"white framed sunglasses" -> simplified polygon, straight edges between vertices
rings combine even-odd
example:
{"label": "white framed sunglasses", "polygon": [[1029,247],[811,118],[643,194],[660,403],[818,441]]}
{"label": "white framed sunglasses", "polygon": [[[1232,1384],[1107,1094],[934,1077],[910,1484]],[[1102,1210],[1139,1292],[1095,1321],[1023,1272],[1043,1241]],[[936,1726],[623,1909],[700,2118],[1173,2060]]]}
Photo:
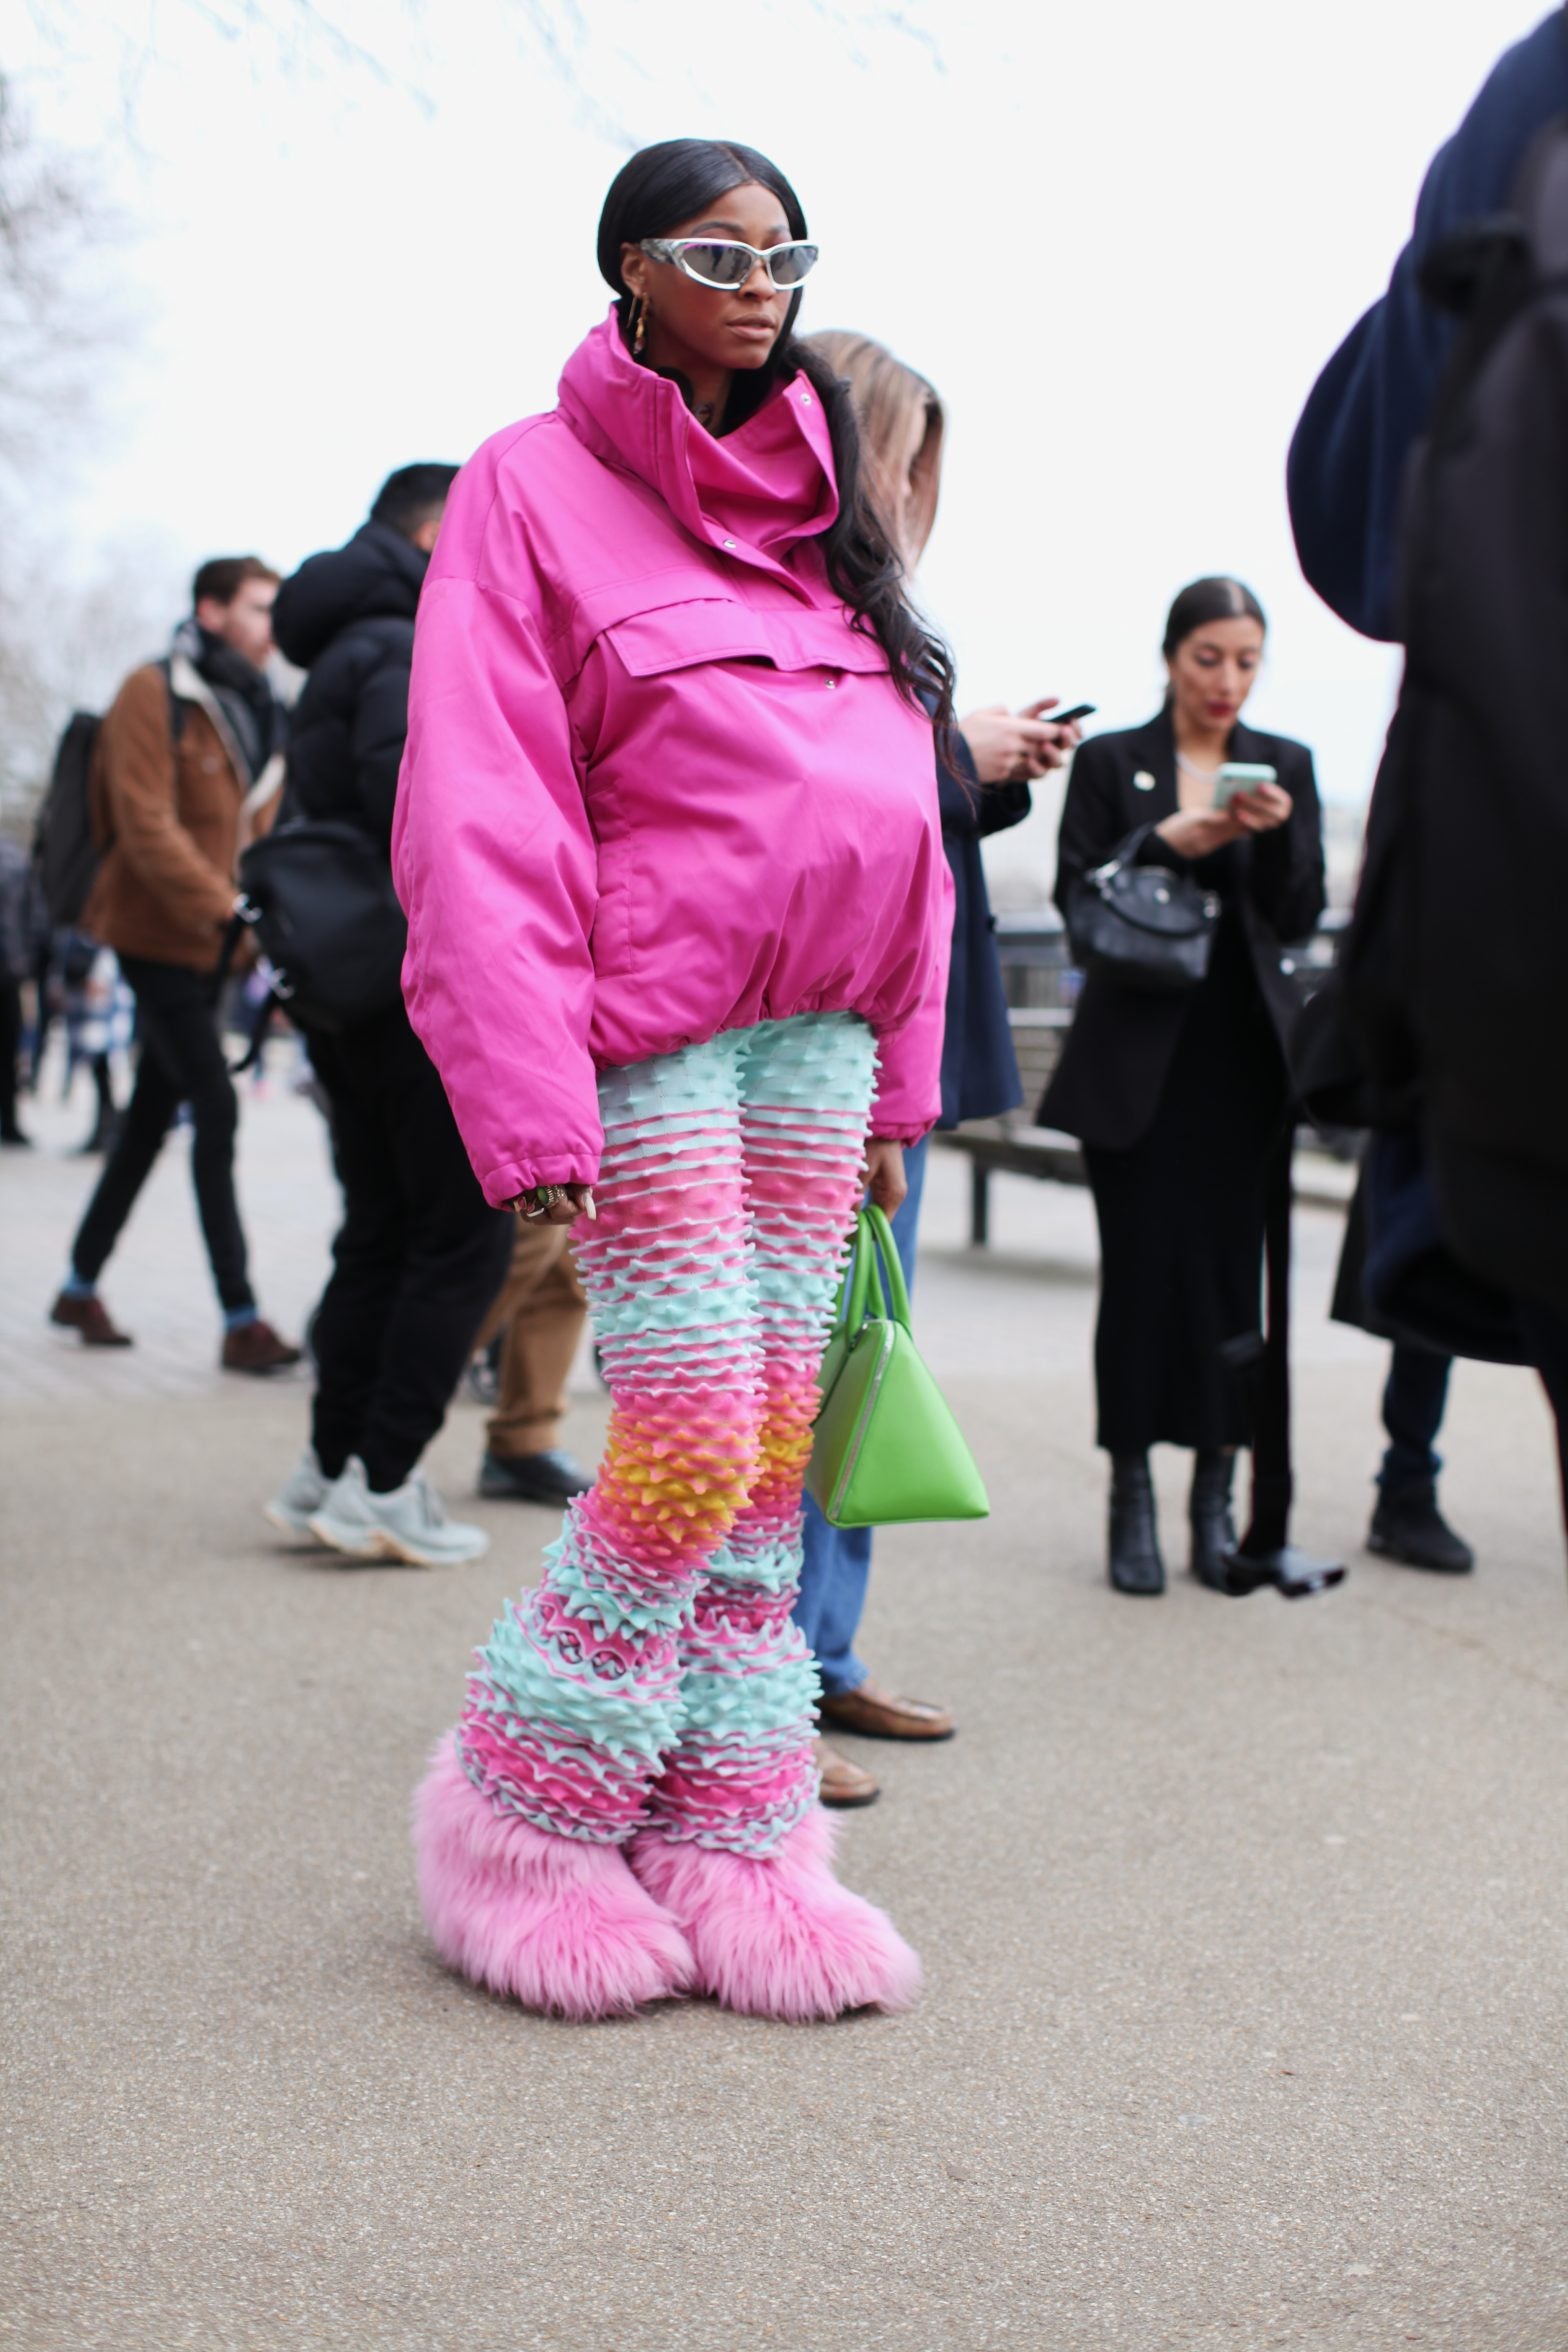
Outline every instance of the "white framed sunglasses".
{"label": "white framed sunglasses", "polygon": [[734,240],[687,238],[648,238],[639,241],[639,249],[652,258],[673,265],[697,283],[716,289],[732,291],[744,285],[760,263],[776,290],[792,291],[800,286],[819,258],[819,247],[803,240],[783,243],[763,251]]}

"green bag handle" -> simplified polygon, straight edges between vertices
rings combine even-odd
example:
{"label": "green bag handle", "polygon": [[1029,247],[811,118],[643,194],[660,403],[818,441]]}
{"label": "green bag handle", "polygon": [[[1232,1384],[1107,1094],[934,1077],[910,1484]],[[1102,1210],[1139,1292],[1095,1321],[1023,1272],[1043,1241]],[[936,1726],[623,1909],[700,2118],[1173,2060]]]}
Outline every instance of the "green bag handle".
{"label": "green bag handle", "polygon": [[867,1318],[868,1304],[881,1320],[889,1315],[909,1331],[911,1313],[909,1297],[889,1218],[879,1206],[870,1203],[859,1211],[852,1264],[843,1281],[836,1323],[847,1334],[858,1331]]}

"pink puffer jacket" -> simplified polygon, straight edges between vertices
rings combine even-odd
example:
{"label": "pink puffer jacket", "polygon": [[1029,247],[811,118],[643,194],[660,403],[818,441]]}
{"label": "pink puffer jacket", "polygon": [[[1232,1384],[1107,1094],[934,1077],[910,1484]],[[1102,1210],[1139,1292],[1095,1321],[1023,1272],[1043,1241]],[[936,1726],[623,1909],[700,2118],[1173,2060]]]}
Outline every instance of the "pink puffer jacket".
{"label": "pink puffer jacket", "polygon": [[715,440],[688,412],[675,386],[632,361],[610,316],[567,363],[557,410],[513,425],[483,446],[456,480],[418,610],[407,742],[393,840],[394,877],[410,922],[404,988],[412,1021],[441,1073],[476,1172],[494,1204],[539,1183],[595,1180],[601,1147],[595,1072],[804,1010],[856,1010],[880,1040],[876,1134],[912,1141],[935,1120],[952,893],[941,840],[931,723],[898,695],[877,641],[855,629],[827,583],[817,540],[837,512],[830,439],[818,397],[796,377],[734,434]]}

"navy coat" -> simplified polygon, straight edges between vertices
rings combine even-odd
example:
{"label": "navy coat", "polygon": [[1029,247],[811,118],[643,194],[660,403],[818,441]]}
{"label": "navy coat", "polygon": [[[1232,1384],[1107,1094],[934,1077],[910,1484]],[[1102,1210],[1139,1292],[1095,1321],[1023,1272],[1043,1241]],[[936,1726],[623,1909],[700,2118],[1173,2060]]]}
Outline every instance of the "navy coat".
{"label": "navy coat", "polygon": [[1454,136],[1433,160],[1420,196],[1413,235],[1395,265],[1388,290],[1355,326],[1316,383],[1295,433],[1288,464],[1289,505],[1302,570],[1319,595],[1351,626],[1374,639],[1397,639],[1395,538],[1401,488],[1412,443],[1424,432],[1455,331],[1452,321],[1421,294],[1417,275],[1427,254],[1458,228],[1506,208],[1512,186],[1532,140],[1551,120],[1568,112],[1568,17],[1560,7],[1529,36],[1503,55]]}
{"label": "navy coat", "polygon": [[950,1128],[965,1120],[995,1116],[1020,1104],[1022,1090],[1009,1028],[980,845],[983,837],[1014,826],[1031,812],[1031,792],[1026,783],[979,787],[962,735],[954,735],[958,773],[937,757],[938,783],[944,847],[955,885],[955,910],[941,1074],[941,1128]]}

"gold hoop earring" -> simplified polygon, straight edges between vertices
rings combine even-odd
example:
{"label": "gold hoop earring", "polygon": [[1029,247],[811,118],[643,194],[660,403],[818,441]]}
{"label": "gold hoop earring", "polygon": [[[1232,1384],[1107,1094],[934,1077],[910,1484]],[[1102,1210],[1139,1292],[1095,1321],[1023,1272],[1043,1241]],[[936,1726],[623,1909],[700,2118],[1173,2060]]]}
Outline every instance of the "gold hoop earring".
{"label": "gold hoop earring", "polygon": [[634,308],[634,330],[632,348],[634,356],[640,357],[643,353],[646,337],[648,310],[647,297],[643,296],[638,299]]}

